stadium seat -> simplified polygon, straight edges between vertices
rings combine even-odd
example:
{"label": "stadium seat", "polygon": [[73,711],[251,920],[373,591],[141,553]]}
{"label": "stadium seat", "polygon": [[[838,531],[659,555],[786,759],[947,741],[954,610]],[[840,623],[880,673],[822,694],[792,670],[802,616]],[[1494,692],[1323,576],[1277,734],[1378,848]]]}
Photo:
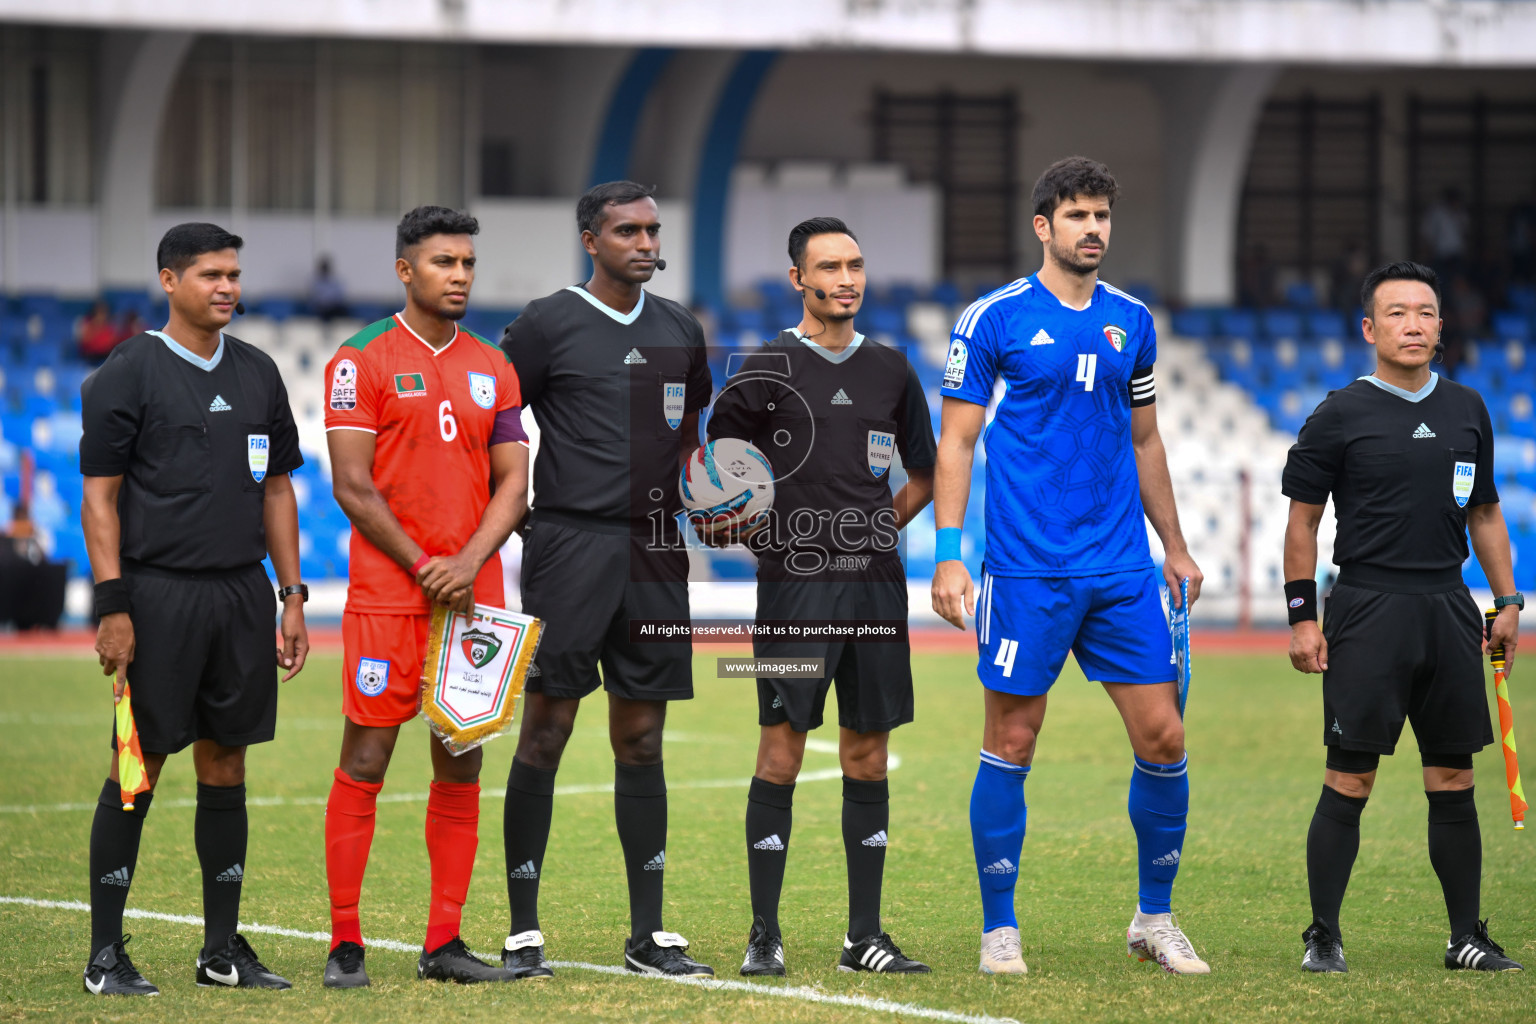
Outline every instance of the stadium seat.
{"label": "stadium seat", "polygon": [[1501,311],[1492,315],[1492,329],[1495,340],[1523,345],[1531,340],[1531,323],[1526,314],[1519,311]]}

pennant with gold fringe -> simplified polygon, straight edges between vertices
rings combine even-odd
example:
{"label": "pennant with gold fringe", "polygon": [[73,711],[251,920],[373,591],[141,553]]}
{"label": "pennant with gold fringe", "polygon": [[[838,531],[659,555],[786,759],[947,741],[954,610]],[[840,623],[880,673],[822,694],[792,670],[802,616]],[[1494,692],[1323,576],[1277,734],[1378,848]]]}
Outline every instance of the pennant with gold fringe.
{"label": "pennant with gold fringe", "polygon": [[447,749],[457,755],[505,733],[514,722],[516,709],[541,636],[542,622],[536,618],[487,605],[476,605],[471,615],[453,612],[442,606],[435,607],[429,630],[420,712]]}

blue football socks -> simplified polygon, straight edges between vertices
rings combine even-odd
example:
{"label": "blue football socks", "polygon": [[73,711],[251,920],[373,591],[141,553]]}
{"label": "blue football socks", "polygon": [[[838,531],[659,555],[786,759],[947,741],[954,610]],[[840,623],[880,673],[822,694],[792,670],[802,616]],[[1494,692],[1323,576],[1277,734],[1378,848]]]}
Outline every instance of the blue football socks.
{"label": "blue football socks", "polygon": [[1014,894],[1026,825],[1027,812],[1024,795],[1024,784],[1030,768],[1010,763],[982,749],[970,805],[970,822],[984,914],[984,932],[1007,926],[1017,927],[1014,903]]}
{"label": "blue football socks", "polygon": [[1186,755],[1174,764],[1156,764],[1136,757],[1128,797],[1128,812],[1137,838],[1139,881],[1139,909],[1144,914],[1171,913],[1171,891],[1177,872],[1186,830],[1189,796]]}

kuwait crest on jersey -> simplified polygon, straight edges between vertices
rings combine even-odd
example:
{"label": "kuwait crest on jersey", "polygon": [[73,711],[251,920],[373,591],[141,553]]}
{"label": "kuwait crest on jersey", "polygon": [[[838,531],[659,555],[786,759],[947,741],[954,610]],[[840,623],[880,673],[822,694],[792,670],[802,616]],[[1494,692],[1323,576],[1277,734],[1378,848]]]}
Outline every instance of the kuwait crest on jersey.
{"label": "kuwait crest on jersey", "polygon": [[502,645],[500,637],[489,631],[472,629],[462,634],[461,645],[463,652],[476,669],[483,668],[495,658]]}
{"label": "kuwait crest on jersey", "polygon": [[676,429],[680,426],[684,413],[686,384],[681,382],[675,383],[663,382],[664,417],[670,429]]}
{"label": "kuwait crest on jersey", "polygon": [[885,431],[869,430],[868,435],[867,456],[869,469],[876,478],[882,478],[892,466],[894,447],[894,433]]}
{"label": "kuwait crest on jersey", "polygon": [[471,397],[477,405],[484,409],[490,410],[494,407],[496,399],[496,380],[492,375],[470,371],[468,374]]}
{"label": "kuwait crest on jersey", "polygon": [[1123,352],[1127,338],[1127,332],[1118,326],[1112,325],[1106,325],[1103,329],[1103,334],[1117,353]]}

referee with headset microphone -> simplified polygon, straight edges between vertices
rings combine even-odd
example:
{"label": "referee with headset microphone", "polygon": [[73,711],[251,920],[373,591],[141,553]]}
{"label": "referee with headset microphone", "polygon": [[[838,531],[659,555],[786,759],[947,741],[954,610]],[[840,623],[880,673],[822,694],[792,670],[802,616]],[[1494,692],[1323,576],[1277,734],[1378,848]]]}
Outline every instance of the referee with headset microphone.
{"label": "referee with headset microphone", "polygon": [[[1307,836],[1307,865],[1313,920],[1304,933],[1303,969],[1315,972],[1345,972],[1339,913],[1360,840],[1360,819],[1372,789],[1380,756],[1393,753],[1406,718],[1419,742],[1428,808],[1428,854],[1443,890],[1451,930],[1443,961],[1448,969],[1522,970],[1489,936],[1485,920],[1479,920],[1482,847],[1473,789],[1473,754],[1493,742],[1483,666],[1483,618],[1462,579],[1468,536],[1500,609],[1486,644],[1513,662],[1524,599],[1514,588],[1509,539],[1494,480],[1493,433],[1487,409],[1478,393],[1431,372],[1441,329],[1440,288],[1434,271],[1413,262],[1397,262],[1370,272],[1362,286],[1363,338],[1377,349],[1376,372],[1329,394],[1304,424],[1284,470],[1282,491],[1291,501],[1284,551],[1285,588],[1292,631],[1289,656],[1297,671],[1323,674],[1323,738],[1327,753],[1324,786]],[[1317,529],[1330,494],[1336,507],[1338,580],[1328,599],[1324,629],[1318,630],[1316,589]]]}

